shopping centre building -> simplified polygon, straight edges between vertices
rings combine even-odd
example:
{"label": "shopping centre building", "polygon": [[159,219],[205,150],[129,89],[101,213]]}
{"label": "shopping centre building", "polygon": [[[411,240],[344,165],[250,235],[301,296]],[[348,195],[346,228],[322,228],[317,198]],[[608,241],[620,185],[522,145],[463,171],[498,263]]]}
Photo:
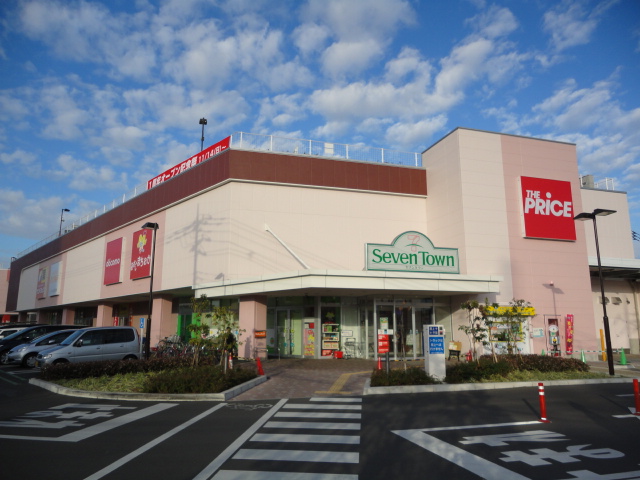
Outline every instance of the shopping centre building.
{"label": "shopping centre building", "polygon": [[[242,332],[240,356],[273,355],[331,359],[336,351],[367,358],[378,358],[378,333],[391,333],[390,352],[394,358],[424,356],[423,325],[444,325],[447,341],[461,341],[464,353],[472,347],[459,326],[468,324],[468,313],[460,304],[471,300],[508,305],[513,299],[524,299],[536,309],[518,334],[518,348],[526,354],[557,350],[558,354],[593,357],[602,349],[603,309],[596,249],[598,239],[612,347],[639,353],[639,309],[640,261],[634,259],[627,194],[579,175],[575,144],[458,128],[421,153],[414,153],[237,132],[152,179],[144,187],[82,220],[67,230],[19,255],[11,264],[6,311],[18,313],[21,321],[91,325],[134,325],[144,333],[152,294],[150,345],[170,335],[188,336],[187,326],[192,320],[191,299],[206,295],[214,306],[228,306],[238,318]],[[616,211],[608,216],[597,216],[597,236],[592,221],[574,221],[577,214],[598,209]],[[501,324],[495,323],[491,337],[497,349],[503,348]]]}

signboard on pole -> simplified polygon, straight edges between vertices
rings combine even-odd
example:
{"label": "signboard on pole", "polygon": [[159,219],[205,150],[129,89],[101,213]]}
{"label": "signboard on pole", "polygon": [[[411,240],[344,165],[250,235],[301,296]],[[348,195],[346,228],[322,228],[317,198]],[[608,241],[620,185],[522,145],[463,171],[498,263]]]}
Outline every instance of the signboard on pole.
{"label": "signboard on pole", "polygon": [[425,372],[437,379],[442,380],[446,377],[445,354],[444,342],[445,340],[445,333],[444,326],[440,325],[423,325],[423,331],[425,350]]}

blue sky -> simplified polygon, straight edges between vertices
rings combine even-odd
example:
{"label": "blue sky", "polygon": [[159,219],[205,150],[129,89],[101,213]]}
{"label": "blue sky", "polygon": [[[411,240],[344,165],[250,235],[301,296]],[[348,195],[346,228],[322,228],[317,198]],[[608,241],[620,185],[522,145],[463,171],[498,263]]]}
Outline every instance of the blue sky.
{"label": "blue sky", "polygon": [[206,117],[205,147],[237,131],[373,146],[420,152],[458,126],[577,143],[580,174],[593,174],[596,181],[612,178],[616,189],[628,192],[633,230],[640,232],[640,2],[636,0],[570,1],[524,0],[187,0],[45,0],[1,0],[0,11],[0,265],[8,268],[10,258],[59,230],[61,209],[66,208],[65,225],[70,224],[199,151],[201,130],[199,118]]}

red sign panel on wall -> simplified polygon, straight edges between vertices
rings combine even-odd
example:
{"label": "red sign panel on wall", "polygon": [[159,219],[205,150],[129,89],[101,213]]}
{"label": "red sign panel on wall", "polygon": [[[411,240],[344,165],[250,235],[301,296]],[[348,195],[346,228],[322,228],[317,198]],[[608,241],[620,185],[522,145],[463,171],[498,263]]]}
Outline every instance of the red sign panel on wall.
{"label": "red sign panel on wall", "polygon": [[104,285],[109,285],[121,282],[121,271],[122,251],[123,239],[122,237],[107,243],[106,249],[104,273]]}
{"label": "red sign panel on wall", "polygon": [[137,279],[150,276],[151,254],[153,229],[143,229],[133,233],[133,239],[130,268],[130,279]]}
{"label": "red sign panel on wall", "polygon": [[216,155],[229,148],[230,140],[231,136],[226,138],[207,148],[197,154],[169,169],[159,175],[148,181],[147,189],[150,189],[165,181],[206,160]]}
{"label": "red sign panel on wall", "polygon": [[36,292],[36,299],[44,299],[46,296],[46,285],[48,274],[48,267],[44,267],[39,269],[38,276]]}
{"label": "red sign panel on wall", "polygon": [[573,204],[571,190],[571,182],[522,176],[521,181],[522,205],[524,221],[524,237],[534,238],[562,240],[576,240],[576,235]]}
{"label": "red sign panel on wall", "polygon": [[570,356],[573,352],[573,347],[574,325],[574,318],[573,314],[567,314],[566,317],[566,330],[565,334],[566,344],[566,353]]}

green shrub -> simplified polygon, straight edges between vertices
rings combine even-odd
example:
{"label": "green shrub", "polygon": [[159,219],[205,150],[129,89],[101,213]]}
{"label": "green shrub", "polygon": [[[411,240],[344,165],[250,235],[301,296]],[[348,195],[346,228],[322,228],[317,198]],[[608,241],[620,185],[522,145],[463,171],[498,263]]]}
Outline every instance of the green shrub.
{"label": "green shrub", "polygon": [[438,384],[439,382],[431,376],[426,373],[421,367],[410,367],[405,370],[403,369],[391,369],[388,376],[385,370],[374,370],[371,377],[371,387],[382,386],[416,385]]}
{"label": "green shrub", "polygon": [[471,362],[459,363],[447,369],[445,383],[461,383],[478,382],[488,377],[495,376],[506,376],[512,369],[508,362],[503,361],[493,362],[493,360],[482,357],[477,361]]}
{"label": "green shrub", "polygon": [[42,368],[40,376],[43,380],[50,381],[65,379],[111,376],[124,374],[154,372],[190,365],[192,359],[185,357],[165,357],[161,358],[152,358],[148,360],[132,360],[106,361],[75,363],[62,363],[54,365],[47,365]]}
{"label": "green shrub", "polygon": [[498,355],[498,362],[494,362],[492,356],[484,355],[474,362],[460,363],[448,368],[445,382],[450,383],[461,383],[487,381],[500,381],[506,379],[512,379],[518,376],[515,372],[532,372],[536,378],[548,377],[551,372],[559,373],[588,372],[590,366],[576,359],[549,356],[531,355]]}
{"label": "green shrub", "polygon": [[196,367],[182,367],[163,371],[148,377],[145,381],[142,388],[145,393],[161,393],[184,394],[207,393],[218,393],[255,378],[258,374],[248,369],[239,368],[228,370],[226,376],[220,366],[200,366]]}

